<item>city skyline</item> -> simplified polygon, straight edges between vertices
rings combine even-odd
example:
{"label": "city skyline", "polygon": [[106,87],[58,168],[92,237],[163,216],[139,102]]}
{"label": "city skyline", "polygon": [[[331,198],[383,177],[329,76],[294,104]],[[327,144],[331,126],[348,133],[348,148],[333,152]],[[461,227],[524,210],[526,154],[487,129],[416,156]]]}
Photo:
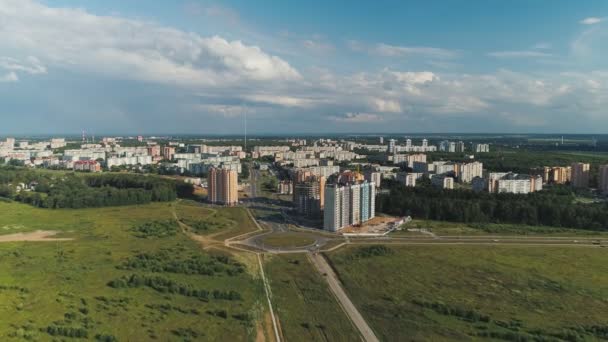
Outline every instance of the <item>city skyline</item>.
{"label": "city skyline", "polygon": [[102,134],[205,134],[243,134],[246,114],[249,134],[313,133],[482,132],[519,133],[601,133],[608,121],[605,110],[608,104],[608,67],[602,57],[607,50],[602,41],[608,36],[608,3],[590,0],[583,3],[514,1],[507,4],[472,1],[464,3],[382,1],[378,3],[328,4],[316,1],[294,4],[271,1],[256,4],[240,1],[201,1],[147,2],[145,8],[133,1],[30,1],[0,0],[0,40],[0,98],[2,102],[0,135],[53,134],[76,134],[84,128]]}

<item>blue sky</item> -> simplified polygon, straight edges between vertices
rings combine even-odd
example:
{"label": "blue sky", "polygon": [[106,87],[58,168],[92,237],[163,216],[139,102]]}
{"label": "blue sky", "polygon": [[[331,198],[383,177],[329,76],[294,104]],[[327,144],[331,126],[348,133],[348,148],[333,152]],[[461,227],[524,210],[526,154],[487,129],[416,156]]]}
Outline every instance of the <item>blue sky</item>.
{"label": "blue sky", "polygon": [[518,132],[605,133],[608,121],[608,7],[607,1],[330,1],[116,1],[64,1],[0,0],[0,112],[0,134],[76,133],[82,130],[103,133],[162,133],[241,133],[245,112],[251,133],[387,132]]}

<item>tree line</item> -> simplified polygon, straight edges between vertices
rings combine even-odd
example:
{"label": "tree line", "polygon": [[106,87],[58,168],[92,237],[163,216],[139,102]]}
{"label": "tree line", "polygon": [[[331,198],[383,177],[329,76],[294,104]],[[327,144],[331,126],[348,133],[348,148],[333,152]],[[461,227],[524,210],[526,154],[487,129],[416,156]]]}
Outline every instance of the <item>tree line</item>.
{"label": "tree line", "polygon": [[576,203],[572,192],[564,188],[522,195],[516,194],[503,194],[477,193],[466,190],[446,190],[434,188],[429,186],[415,187],[408,187],[395,183],[390,185],[390,190],[389,194],[380,195],[377,201],[377,210],[384,213],[401,216],[410,215],[417,219],[437,220],[470,223],[498,223],[519,224],[535,226],[541,225],[545,226],[562,227],[590,230],[608,230],[608,203],[596,203],[590,204]]}
{"label": "tree line", "polygon": [[[44,172],[3,166],[0,170],[0,197],[9,198],[24,203],[43,208],[81,208],[144,204],[155,202],[173,201],[178,197],[188,197],[192,195],[192,186],[188,184],[174,180],[156,177],[128,174],[83,175],[72,173],[56,172]],[[28,188],[17,191],[18,183],[24,183]]]}

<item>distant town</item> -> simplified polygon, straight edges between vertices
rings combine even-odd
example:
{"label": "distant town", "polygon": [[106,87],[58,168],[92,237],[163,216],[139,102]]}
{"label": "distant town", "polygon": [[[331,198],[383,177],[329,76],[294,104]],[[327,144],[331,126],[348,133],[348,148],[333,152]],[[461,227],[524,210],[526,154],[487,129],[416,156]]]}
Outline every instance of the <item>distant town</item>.
{"label": "distant town", "polygon": [[[179,177],[185,182],[205,191],[207,203],[234,207],[242,202],[244,191],[251,192],[250,169],[269,171],[275,176],[270,183],[272,190],[292,202],[293,213],[313,226],[333,232],[360,227],[376,217],[376,194],[389,191],[381,185],[386,182],[396,183],[403,187],[416,187],[426,183],[438,189],[450,190],[457,189],[491,193],[530,194],[554,185],[568,185],[574,189],[590,189],[590,163],[574,162],[567,166],[550,165],[532,168],[525,173],[484,168],[484,155],[489,154],[493,147],[490,143],[438,140],[384,137],[366,138],[364,142],[342,138],[290,139],[251,139],[247,150],[245,140],[234,144],[222,144],[229,139],[200,139],[193,141],[173,140],[161,137],[104,137],[98,140],[83,133],[82,140],[55,138],[46,141],[9,138],[0,143],[0,159],[3,164],[33,168],[60,169],[94,173],[130,171],[140,173],[151,173]],[[593,190],[600,195],[608,193],[608,165],[597,165],[597,184]],[[32,191],[36,184],[11,184],[15,192]],[[450,161],[450,154],[465,156],[458,161]],[[440,154],[440,158],[429,159],[427,154]]]}

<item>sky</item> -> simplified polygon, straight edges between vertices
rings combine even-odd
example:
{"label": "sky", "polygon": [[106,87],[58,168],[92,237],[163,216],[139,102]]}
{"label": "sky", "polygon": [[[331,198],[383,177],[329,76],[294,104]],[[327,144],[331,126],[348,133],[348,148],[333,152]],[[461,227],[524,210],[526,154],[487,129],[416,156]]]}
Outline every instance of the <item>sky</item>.
{"label": "sky", "polygon": [[107,0],[0,0],[0,135],[45,134],[76,134],[84,130],[93,134],[241,134],[246,128],[250,134],[373,133],[608,133],[608,1],[532,0],[364,1],[176,0],[171,1]]}

